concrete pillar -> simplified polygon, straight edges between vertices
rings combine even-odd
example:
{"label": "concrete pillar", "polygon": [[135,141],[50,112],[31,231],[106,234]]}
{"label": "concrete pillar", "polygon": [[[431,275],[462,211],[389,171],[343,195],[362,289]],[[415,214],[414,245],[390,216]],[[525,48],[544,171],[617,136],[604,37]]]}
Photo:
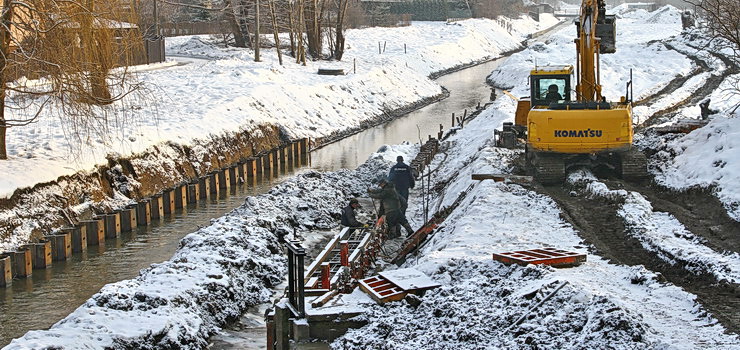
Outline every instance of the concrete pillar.
{"label": "concrete pillar", "polygon": [[164,202],[161,192],[152,196],[150,204],[151,208],[150,213],[152,220],[161,220],[164,216]]}
{"label": "concrete pillar", "polygon": [[64,261],[71,257],[72,251],[71,234],[55,234],[53,235],[45,236],[51,241],[52,253],[52,259],[55,261]]}
{"label": "concrete pillar", "polygon": [[151,211],[152,211],[150,199],[146,198],[145,199],[141,199],[141,201],[137,203],[136,213],[138,226],[148,226],[151,222]]}
{"label": "concrete pillar", "polygon": [[177,186],[174,190],[175,194],[174,193],[175,204],[174,208],[180,209],[184,207],[185,207],[188,202],[187,191],[188,185],[186,184],[182,184]]}
{"label": "concrete pillar", "polygon": [[31,250],[27,247],[20,247],[18,251],[11,252],[13,261],[12,263],[13,269],[13,276],[19,278],[28,277],[32,275],[32,261]]}
{"label": "concrete pillar", "polygon": [[170,189],[163,191],[163,211],[164,215],[171,215],[173,212],[175,208],[175,194],[174,190]]}
{"label": "concrete pillar", "polygon": [[120,211],[121,217],[120,219],[121,223],[121,232],[129,232],[133,230],[138,226],[136,212],[136,203],[127,207]]}
{"label": "concrete pillar", "polygon": [[120,213],[115,213],[111,214],[104,215],[105,237],[108,238],[115,238],[120,236],[121,230],[121,224]]}
{"label": "concrete pillar", "polygon": [[86,226],[80,225],[81,226],[62,228],[61,231],[70,235],[71,239],[72,253],[78,253],[87,251],[87,243]]}
{"label": "concrete pillar", "polygon": [[97,220],[86,220],[84,221],[80,221],[80,224],[85,226],[86,239],[88,246],[99,245],[104,245],[104,232],[103,228],[99,229]]}
{"label": "concrete pillar", "polygon": [[42,238],[39,242],[32,244],[32,251],[33,269],[45,269],[51,267],[52,261],[52,243],[48,240]]}
{"label": "concrete pillar", "polygon": [[187,203],[197,203],[197,202],[200,198],[200,187],[198,182],[196,182],[187,185]]}
{"label": "concrete pillar", "polygon": [[7,254],[0,254],[0,287],[7,287],[11,285],[13,277],[12,274],[12,262],[11,257]]}

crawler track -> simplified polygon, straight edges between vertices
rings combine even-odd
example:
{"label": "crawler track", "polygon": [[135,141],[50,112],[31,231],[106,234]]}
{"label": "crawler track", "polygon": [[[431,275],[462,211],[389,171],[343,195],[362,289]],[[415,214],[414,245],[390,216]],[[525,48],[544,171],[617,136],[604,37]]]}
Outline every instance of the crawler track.
{"label": "crawler track", "polygon": [[[572,197],[570,190],[559,185],[553,186],[536,187],[537,190],[553,198],[561,206],[564,218],[574,226],[586,243],[593,245],[595,252],[615,263],[632,266],[641,265],[664,276],[666,280],[698,296],[698,300],[729,332],[740,333],[740,285],[716,281],[715,277],[707,274],[697,275],[688,271],[681,264],[672,265],[660,259],[655,252],[644,249],[639,241],[627,234],[622,218],[617,215],[620,204],[599,198],[591,199],[581,196]],[[653,203],[654,210],[667,212],[672,214],[696,235],[706,238],[709,246],[719,251],[726,250],[737,251],[739,238],[737,234],[740,224],[729,218],[719,202],[710,193],[694,191],[678,194],[655,188],[626,182],[619,180],[605,180],[609,188],[622,188],[641,193]]]}

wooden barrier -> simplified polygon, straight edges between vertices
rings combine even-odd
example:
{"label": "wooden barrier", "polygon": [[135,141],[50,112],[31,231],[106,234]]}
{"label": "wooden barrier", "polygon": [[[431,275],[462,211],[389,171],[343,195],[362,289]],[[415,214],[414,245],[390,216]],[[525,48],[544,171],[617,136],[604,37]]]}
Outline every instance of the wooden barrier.
{"label": "wooden barrier", "polygon": [[186,206],[188,202],[188,198],[187,194],[188,190],[188,184],[182,184],[177,186],[174,190],[175,207],[176,209],[180,209]]}
{"label": "wooden barrier", "polygon": [[229,189],[231,186],[231,176],[228,169],[222,169],[216,173],[216,175],[218,179],[219,185],[219,189]]}
{"label": "wooden barrier", "polygon": [[196,203],[200,198],[200,186],[198,182],[194,183],[192,183],[187,185],[187,203]]}
{"label": "wooden barrier", "polygon": [[301,156],[300,149],[300,144],[297,140],[292,144],[293,146],[293,152],[292,152],[294,156],[293,163],[294,167],[299,167],[300,165],[300,160]]}
{"label": "wooden barrier", "polygon": [[71,239],[72,253],[79,253],[87,251],[87,241],[86,226],[81,225],[74,227],[66,227],[61,229],[60,231],[70,235]]}
{"label": "wooden barrier", "polygon": [[69,234],[56,234],[45,236],[51,241],[52,253],[52,257],[53,261],[64,261],[71,257],[72,252],[71,235]]}
{"label": "wooden barrier", "polygon": [[246,165],[245,171],[247,176],[247,178],[251,178],[256,177],[257,173],[257,163],[258,159],[252,158],[247,160]]}
{"label": "wooden barrier", "polygon": [[128,206],[121,211],[121,232],[129,232],[134,230],[138,226],[136,212],[136,204]]}
{"label": "wooden barrier", "polygon": [[162,196],[163,200],[163,213],[166,215],[170,215],[174,212],[175,208],[175,193],[173,189],[169,189],[164,191]]}
{"label": "wooden barrier", "polygon": [[209,175],[208,173],[208,178],[210,189],[209,193],[217,197],[219,193],[220,189],[220,182],[219,178],[218,173],[210,173]]}
{"label": "wooden barrier", "polygon": [[99,245],[104,244],[104,234],[100,234],[103,230],[98,229],[98,220],[83,220],[85,221],[80,221],[80,225],[85,226],[86,239],[88,246]]}
{"label": "wooden barrier", "polygon": [[235,186],[239,183],[240,183],[239,179],[240,177],[238,173],[239,166],[235,166],[231,166],[227,169],[230,180],[229,182],[230,186],[234,187]]}
{"label": "wooden barrier", "polygon": [[209,196],[211,192],[211,183],[209,179],[209,175],[208,175],[200,177],[197,181],[198,181],[199,191],[198,199],[207,199]]}
{"label": "wooden barrier", "polygon": [[340,262],[341,266],[349,266],[349,241],[347,240],[343,240],[341,241],[340,242]]}
{"label": "wooden barrier", "polygon": [[32,244],[32,265],[33,269],[43,269],[50,268],[52,263],[52,243],[48,240],[42,239],[38,242]]}
{"label": "wooden barrier", "polygon": [[31,250],[27,247],[20,247],[19,250],[11,252],[13,262],[12,263],[13,278],[21,278],[28,277],[32,275],[32,261]]}
{"label": "wooden barrier", "polygon": [[148,226],[151,222],[151,203],[150,199],[142,199],[137,205],[136,211],[137,221],[137,226]]}
{"label": "wooden barrier", "polygon": [[152,220],[158,220],[164,218],[164,207],[162,194],[159,193],[154,195],[151,199],[150,204],[150,215]]}
{"label": "wooden barrier", "polygon": [[330,277],[331,272],[330,263],[328,262],[322,262],[321,265],[320,286],[323,289],[329,289],[331,288],[330,283]]}
{"label": "wooden barrier", "polygon": [[104,215],[105,238],[115,238],[120,236],[121,230],[121,222],[120,213],[115,213],[111,214]]}
{"label": "wooden barrier", "polygon": [[262,161],[262,167],[263,165],[262,173],[265,174],[270,174],[270,171],[272,167],[272,157],[271,153],[267,153],[261,157]]}
{"label": "wooden barrier", "polygon": [[255,163],[255,170],[256,168],[255,174],[257,175],[261,175],[263,172],[263,167],[264,169],[263,162],[263,158],[262,156],[258,156],[254,159]]}
{"label": "wooden barrier", "polygon": [[0,287],[7,287],[11,285],[13,277],[12,274],[12,261],[10,255],[6,254],[0,254]]}

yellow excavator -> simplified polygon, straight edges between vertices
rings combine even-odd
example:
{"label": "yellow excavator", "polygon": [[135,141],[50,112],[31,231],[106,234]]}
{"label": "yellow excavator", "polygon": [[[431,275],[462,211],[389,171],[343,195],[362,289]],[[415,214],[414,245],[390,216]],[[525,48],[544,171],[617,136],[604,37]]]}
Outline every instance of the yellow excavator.
{"label": "yellow excavator", "polygon": [[570,65],[535,67],[530,74],[530,98],[519,99],[514,123],[505,123],[503,131],[499,133],[499,143],[526,134],[526,159],[536,181],[545,184],[559,183],[564,181],[567,169],[574,166],[605,167],[615,171],[625,179],[639,179],[647,176],[646,157],[632,145],[633,137],[631,91],[631,76],[624,96],[617,102],[607,102],[602,95],[599,74],[599,54],[616,52],[615,39],[615,15],[606,15],[604,0],[583,0],[580,17],[576,24],[578,34],[575,40],[577,52],[577,64],[575,68],[577,83],[574,90],[571,83],[574,67]]}

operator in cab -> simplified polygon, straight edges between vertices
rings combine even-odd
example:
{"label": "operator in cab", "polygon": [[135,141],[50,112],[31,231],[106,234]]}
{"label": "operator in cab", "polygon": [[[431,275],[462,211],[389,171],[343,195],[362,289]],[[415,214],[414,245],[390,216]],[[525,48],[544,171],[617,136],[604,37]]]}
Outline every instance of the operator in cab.
{"label": "operator in cab", "polygon": [[558,101],[563,99],[562,95],[558,92],[558,86],[555,84],[551,84],[553,85],[549,85],[547,95],[546,93],[545,99],[551,102],[558,102]]}

